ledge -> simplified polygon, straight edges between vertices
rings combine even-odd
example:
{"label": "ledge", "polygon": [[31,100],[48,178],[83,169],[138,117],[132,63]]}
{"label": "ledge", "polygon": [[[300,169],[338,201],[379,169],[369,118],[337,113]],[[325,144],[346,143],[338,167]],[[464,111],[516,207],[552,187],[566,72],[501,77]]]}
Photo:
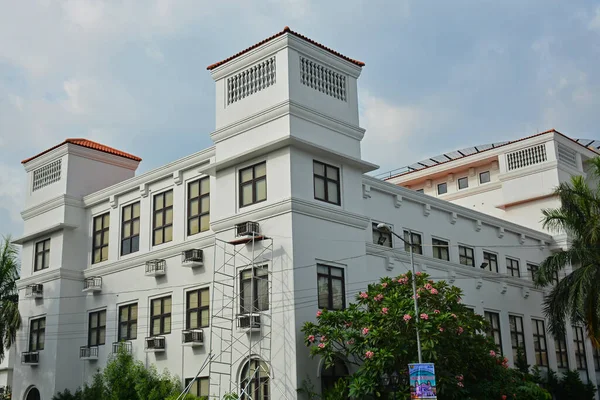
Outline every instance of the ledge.
{"label": "ledge", "polygon": [[59,279],[66,279],[75,281],[79,281],[83,282],[84,277],[82,272],[63,268],[52,268],[52,267],[47,270],[36,272],[29,276],[24,278],[19,279],[17,282],[17,288],[18,290],[22,289],[27,286],[33,284],[42,284],[53,281]]}
{"label": "ledge", "polygon": [[62,223],[59,223],[43,229],[23,236],[16,239],[12,241],[12,243],[20,245],[33,240],[40,237],[45,236],[58,231],[68,229],[74,229],[79,226]]}

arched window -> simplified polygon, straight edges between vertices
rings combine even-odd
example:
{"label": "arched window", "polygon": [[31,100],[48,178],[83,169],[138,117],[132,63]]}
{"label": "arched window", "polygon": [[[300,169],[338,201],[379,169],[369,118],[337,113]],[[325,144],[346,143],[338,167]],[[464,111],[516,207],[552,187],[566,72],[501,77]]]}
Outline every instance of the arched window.
{"label": "arched window", "polygon": [[348,369],[346,365],[343,361],[338,359],[328,368],[323,367],[321,371],[321,390],[323,394],[328,390],[334,387],[337,381],[341,378],[345,377],[349,375]]}
{"label": "arched window", "polygon": [[41,400],[41,397],[38,389],[34,387],[28,391],[26,398],[26,400]]}
{"label": "arched window", "polygon": [[269,390],[269,368],[266,363],[259,359],[250,359],[242,369],[241,376],[241,386],[240,390],[241,396],[241,400],[249,400],[250,398],[253,400],[269,400],[270,391]]}

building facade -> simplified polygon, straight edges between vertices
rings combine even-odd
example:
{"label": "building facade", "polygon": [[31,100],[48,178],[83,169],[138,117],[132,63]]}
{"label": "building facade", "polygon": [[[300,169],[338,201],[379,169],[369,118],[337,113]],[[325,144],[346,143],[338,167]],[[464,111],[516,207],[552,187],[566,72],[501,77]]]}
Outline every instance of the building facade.
{"label": "building facade", "polygon": [[139,360],[178,375],[184,385],[197,376],[191,392],[219,400],[226,392],[245,392],[248,399],[296,399],[303,380],[309,378],[318,388],[330,371],[324,371],[320,360],[310,358],[300,330],[305,321],[313,320],[318,308],[338,309],[353,301],[359,291],[382,276],[399,275],[411,268],[405,245],[391,236],[383,241],[373,225],[384,221],[398,233],[411,229],[415,242],[422,243],[415,257],[418,269],[462,287],[465,303],[492,321],[492,335],[512,363],[518,347],[523,349],[529,363],[558,368],[585,366],[593,383],[596,361],[589,342],[571,334],[556,341],[547,334],[541,307],[544,291],[533,286],[531,276],[538,264],[557,247],[553,236],[532,227],[364,175],[378,167],[361,158],[361,142],[366,132],[359,126],[357,84],[364,63],[344,56],[287,28],[283,31],[223,61],[208,67],[216,84],[216,126],[211,147],[136,177],[139,157],[84,139],[71,139],[22,162],[28,175],[24,234],[14,241],[22,246],[22,277],[19,282],[20,308],[24,322],[15,347],[20,359],[14,366],[13,399],[50,399],[56,392],[81,386],[118,350],[130,351]]}

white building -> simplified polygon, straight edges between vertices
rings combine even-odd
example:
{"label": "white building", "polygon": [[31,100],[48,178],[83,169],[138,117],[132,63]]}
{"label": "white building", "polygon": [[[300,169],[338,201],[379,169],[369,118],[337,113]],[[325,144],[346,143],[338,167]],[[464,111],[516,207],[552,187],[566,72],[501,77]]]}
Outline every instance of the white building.
{"label": "white building", "polygon": [[[177,375],[185,382],[201,371],[193,392],[217,399],[230,390],[240,392],[244,386],[253,399],[296,399],[303,380],[309,377],[317,387],[330,381],[318,360],[310,359],[300,329],[322,307],[344,307],[362,289],[382,276],[402,274],[409,268],[409,257],[402,243],[391,236],[381,245],[372,223],[387,222],[399,233],[410,228],[423,247],[415,257],[418,269],[464,288],[464,301],[494,322],[496,339],[512,362],[514,346],[523,346],[529,362],[565,366],[583,362],[596,383],[591,345],[585,339],[577,352],[571,333],[559,350],[545,332],[541,307],[543,293],[531,284],[530,270],[549,255],[555,245],[552,236],[537,229],[363,175],[378,167],[361,159],[361,141],[365,132],[359,125],[356,82],[364,65],[287,29],[221,62],[208,67],[216,83],[216,129],[211,134],[214,146],[135,177],[140,158],[84,139],[70,139],[23,162],[28,175],[24,235],[15,241],[22,245],[21,311],[24,321],[16,348],[21,359],[14,367],[13,399],[50,399],[55,392],[83,385],[114,351],[123,346],[141,360]],[[517,268],[522,276],[506,276]]]}

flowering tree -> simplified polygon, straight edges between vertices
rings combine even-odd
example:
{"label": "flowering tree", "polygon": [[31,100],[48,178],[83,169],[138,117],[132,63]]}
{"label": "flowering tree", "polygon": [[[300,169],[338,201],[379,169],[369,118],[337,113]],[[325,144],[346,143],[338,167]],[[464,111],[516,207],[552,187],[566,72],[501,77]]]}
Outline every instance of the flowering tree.
{"label": "flowering tree", "polygon": [[395,371],[401,372],[403,383],[397,398],[408,398],[410,389],[408,382],[407,365],[417,361],[416,327],[419,329],[422,347],[423,362],[435,362],[438,394],[443,399],[503,399],[516,397],[524,379],[516,371],[508,369],[507,359],[500,356],[492,341],[484,335],[487,325],[485,319],[461,304],[461,290],[442,281],[434,282],[425,274],[417,273],[416,280],[419,309],[419,317],[415,316],[411,282],[412,276],[409,272],[396,278],[382,278],[380,283],[369,285],[368,289],[357,296],[357,301],[342,311],[318,311],[316,323],[306,322],[303,328],[306,344],[310,349],[311,356],[322,357],[327,368],[340,359],[353,366],[354,373],[335,389],[339,394],[355,398],[386,397],[380,382],[381,375]]}

